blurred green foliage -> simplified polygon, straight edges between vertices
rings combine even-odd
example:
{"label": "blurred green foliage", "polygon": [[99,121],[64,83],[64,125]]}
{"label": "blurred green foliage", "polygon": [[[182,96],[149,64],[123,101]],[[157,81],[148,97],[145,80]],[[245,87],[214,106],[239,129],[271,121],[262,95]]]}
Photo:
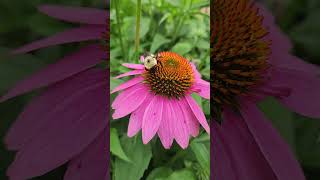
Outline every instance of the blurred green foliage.
{"label": "blurred green foliage", "polygon": [[[140,47],[138,50],[138,56],[135,51],[136,18],[137,0],[123,0],[119,1],[111,1],[110,20],[111,18],[110,63],[111,78],[112,77],[128,71],[128,69],[120,65],[123,63],[140,63],[137,58],[145,52],[157,53],[163,51],[172,51],[184,56],[196,64],[204,79],[209,79],[210,61],[209,57],[210,45],[210,38],[209,15],[202,12],[201,9],[209,6],[209,0],[164,0],[158,1],[146,0],[142,0],[140,31]],[[210,140],[208,135],[202,130],[199,137],[191,139],[189,147],[185,150],[181,149],[174,141],[173,147],[169,150],[165,150],[162,145],[158,137],[154,137],[150,144],[144,145],[141,140],[141,132],[136,136],[132,138],[127,137],[128,116],[119,120],[111,120],[111,167],[112,179],[117,180],[127,180],[129,176],[131,180],[137,180],[141,179],[152,180],[175,180],[179,179],[192,180],[200,179],[203,180],[208,180],[210,172],[210,151],[209,146]],[[204,100],[196,95],[192,95],[202,107],[208,118],[210,114],[209,100]],[[111,79],[111,89],[124,81]],[[111,102],[114,99],[115,95],[112,96]]]}

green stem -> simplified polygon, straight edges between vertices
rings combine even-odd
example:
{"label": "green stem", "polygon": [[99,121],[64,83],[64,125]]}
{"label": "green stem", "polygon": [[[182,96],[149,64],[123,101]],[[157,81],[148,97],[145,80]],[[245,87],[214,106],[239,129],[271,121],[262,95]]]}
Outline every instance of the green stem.
{"label": "green stem", "polygon": [[140,24],[141,8],[141,0],[137,0],[136,15],[136,26],[135,41],[135,59],[137,59],[139,53],[140,37]]}
{"label": "green stem", "polygon": [[116,15],[118,30],[119,35],[118,36],[120,43],[121,50],[124,57],[126,60],[126,52],[125,50],[123,41],[122,37],[121,26],[121,22],[119,10],[119,5],[117,0],[113,1],[115,2]]}

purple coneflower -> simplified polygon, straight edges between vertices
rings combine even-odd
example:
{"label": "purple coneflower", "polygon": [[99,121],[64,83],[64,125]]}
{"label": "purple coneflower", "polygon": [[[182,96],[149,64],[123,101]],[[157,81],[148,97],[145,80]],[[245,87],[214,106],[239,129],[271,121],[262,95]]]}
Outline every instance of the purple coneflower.
{"label": "purple coneflower", "polygon": [[201,79],[201,75],[196,69],[188,60],[177,54],[172,52],[161,52],[155,55],[150,55],[141,58],[144,64],[124,64],[122,65],[134,70],[118,76],[116,78],[135,75],[134,78],[120,85],[113,90],[112,93],[123,90],[116,98],[111,105],[115,110],[112,116],[114,120],[131,114],[128,129],[128,136],[131,137],[135,135],[142,129],[142,138],[144,144],[148,143],[157,133],[163,145],[166,149],[170,148],[174,139],[182,148],[186,148],[189,143],[189,135],[196,137],[199,133],[199,122],[209,134],[209,126],[202,110],[192,97],[190,93],[197,93],[204,98],[209,99],[210,94],[209,83]]}
{"label": "purple coneflower", "polygon": [[[97,43],[93,43],[82,48],[78,51],[67,56],[30,77],[20,82],[0,100],[3,101],[41,87],[48,87],[45,91],[29,103],[9,130],[5,140],[8,149],[17,151],[15,159],[7,171],[7,175],[12,179],[27,179],[44,174],[68,162],[68,167],[64,179],[69,180],[108,179],[108,145],[109,139],[106,135],[108,130],[107,113],[108,94],[107,94],[109,83],[107,79],[107,70],[94,67],[108,57],[104,47]],[[66,21],[81,24],[81,26],[56,34],[52,36],[32,43],[16,50],[15,53],[24,53],[49,46],[80,41],[108,39],[107,11],[88,8],[51,6],[47,5],[39,7],[40,11],[52,17]]]}
{"label": "purple coneflower", "polygon": [[251,0],[215,0],[213,3],[211,25],[213,30],[211,34],[211,62],[213,82],[211,88],[214,113],[214,120],[211,131],[213,141],[212,152],[212,162],[213,178],[221,180],[241,179],[250,180],[301,180],[305,179],[299,164],[288,146],[256,106],[258,102],[268,96],[274,97],[293,111],[309,117],[320,117],[319,104],[319,68],[303,62],[289,53],[291,46],[290,42],[275,25],[273,17],[264,8],[258,8]]}

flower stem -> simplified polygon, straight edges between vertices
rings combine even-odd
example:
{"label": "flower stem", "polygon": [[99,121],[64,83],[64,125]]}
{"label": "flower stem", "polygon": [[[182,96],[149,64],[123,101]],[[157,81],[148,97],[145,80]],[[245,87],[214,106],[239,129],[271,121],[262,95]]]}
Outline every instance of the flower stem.
{"label": "flower stem", "polygon": [[113,1],[115,2],[116,16],[117,23],[118,29],[118,34],[120,35],[118,35],[120,43],[121,50],[124,57],[126,60],[126,52],[124,46],[123,40],[122,37],[121,26],[121,22],[119,10],[119,6],[118,1]]}
{"label": "flower stem", "polygon": [[136,25],[135,40],[135,59],[137,58],[139,53],[140,37],[140,24],[141,8],[141,0],[137,0],[136,15]]}

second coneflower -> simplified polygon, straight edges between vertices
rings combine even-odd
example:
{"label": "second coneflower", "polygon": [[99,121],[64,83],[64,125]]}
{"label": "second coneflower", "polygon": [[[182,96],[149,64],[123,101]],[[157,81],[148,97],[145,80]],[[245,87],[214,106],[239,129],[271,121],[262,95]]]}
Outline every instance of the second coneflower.
{"label": "second coneflower", "polygon": [[211,148],[213,161],[213,179],[280,180],[304,180],[304,175],[298,163],[290,149],[277,132],[258,109],[256,104],[267,96],[274,97],[289,108],[294,111],[307,116],[316,117],[320,116],[318,109],[319,105],[317,101],[319,88],[318,68],[309,64],[304,63],[288,53],[291,47],[290,43],[275,25],[272,16],[262,8],[260,8],[250,0],[214,0],[213,4],[211,22],[212,29],[211,38],[211,75],[214,81],[211,83],[214,120],[212,124],[213,148]]}
{"label": "second coneflower", "polygon": [[199,130],[199,122],[209,134],[209,127],[204,114],[201,108],[191,96],[191,93],[197,93],[204,98],[209,99],[210,90],[209,83],[203,80],[193,64],[183,57],[173,52],[162,52],[155,55],[149,55],[140,59],[145,64],[122,64],[125,66],[134,70],[116,77],[118,78],[133,75],[137,76],[114,89],[112,93],[123,90],[116,98],[112,104],[112,108],[114,109],[113,118],[117,119],[125,116],[131,114],[128,129],[128,136],[132,137],[142,128],[142,135],[143,143],[148,143],[157,132],[162,143],[165,148],[171,148],[174,138],[182,148],[187,148],[189,141],[189,136],[197,137]]}

